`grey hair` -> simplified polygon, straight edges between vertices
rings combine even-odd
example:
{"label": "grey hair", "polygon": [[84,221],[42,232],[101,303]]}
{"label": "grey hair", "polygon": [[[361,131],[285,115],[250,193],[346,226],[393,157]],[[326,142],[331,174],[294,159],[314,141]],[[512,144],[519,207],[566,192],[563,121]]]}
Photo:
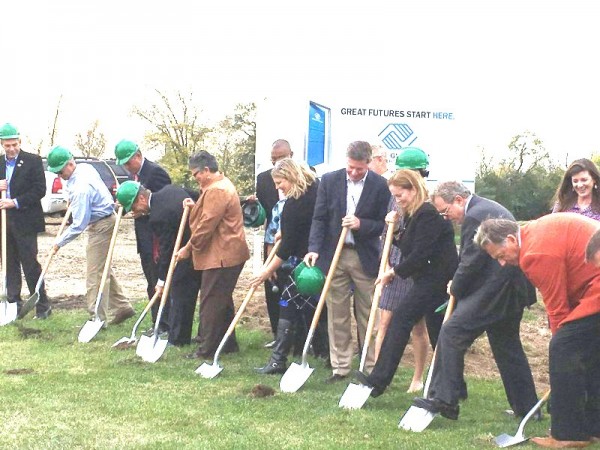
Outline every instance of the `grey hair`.
{"label": "grey hair", "polygon": [[188,157],[188,165],[191,170],[196,169],[201,169],[208,168],[210,172],[214,173],[218,171],[218,164],[215,157],[206,151],[202,150]]}
{"label": "grey hair", "polygon": [[452,203],[457,196],[467,199],[471,194],[470,190],[463,184],[457,181],[446,181],[438,184],[435,189],[431,195],[431,198],[439,197],[446,203]]}
{"label": "grey hair", "polygon": [[519,231],[519,226],[517,222],[513,220],[495,218],[497,219],[487,219],[480,224],[474,238],[475,244],[483,248],[490,244],[503,246],[506,242],[507,237],[510,235],[517,235]]}
{"label": "grey hair", "polygon": [[372,158],[372,149],[369,143],[365,141],[355,141],[350,143],[347,149],[346,156],[351,159],[357,161],[363,161],[369,163]]}

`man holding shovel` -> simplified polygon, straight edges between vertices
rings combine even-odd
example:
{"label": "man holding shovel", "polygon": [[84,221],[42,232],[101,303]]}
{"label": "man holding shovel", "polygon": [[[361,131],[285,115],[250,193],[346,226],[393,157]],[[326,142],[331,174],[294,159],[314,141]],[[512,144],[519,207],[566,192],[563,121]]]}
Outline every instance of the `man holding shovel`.
{"label": "man holding shovel", "polygon": [[[41,273],[41,267],[37,259],[38,248],[37,234],[44,231],[45,227],[43,213],[40,200],[45,194],[46,185],[42,161],[39,156],[21,150],[20,134],[16,127],[8,123],[0,127],[0,140],[4,153],[0,158],[0,191],[6,191],[6,199],[0,201],[0,209],[5,209],[7,218],[7,261],[2,261],[6,269],[7,280],[1,280],[7,283],[7,301],[17,303],[17,310],[21,307],[21,290],[22,284],[21,267],[30,292],[33,295],[37,281]],[[44,285],[42,283],[39,293],[39,300],[36,305],[36,318],[45,320],[52,312],[48,301]]]}
{"label": "man holding shovel", "polygon": [[[342,228],[349,228],[339,262],[332,279],[330,291],[326,300],[328,315],[328,329],[330,348],[330,357],[333,374],[325,382],[332,383],[345,379],[350,372],[354,348],[352,343],[351,310],[355,311],[360,340],[364,338],[373,297],[375,280],[378,272],[380,245],[379,239],[383,229],[390,193],[385,179],[368,168],[372,155],[371,145],[363,141],[356,141],[349,144],[347,151],[347,168],[325,174],[319,186],[309,238],[308,254],[303,259],[308,266],[318,265],[325,274],[329,269]],[[370,348],[365,366],[369,372],[374,364],[374,349]],[[354,301],[352,309],[352,296]]]}
{"label": "man holding shovel", "polygon": [[[88,240],[86,250],[87,263],[86,280],[86,299],[89,313],[94,314],[94,309],[115,223],[114,204],[111,194],[95,169],[89,164],[76,164],[70,151],[64,147],[58,146],[52,149],[48,156],[48,169],[67,181],[67,186],[72,213],[72,222],[62,235],[57,237],[54,246],[54,251],[58,252],[60,248],[73,240],[87,229],[88,233]],[[110,324],[116,325],[132,317],[135,312],[129,301],[125,297],[111,269],[104,287],[103,298],[108,298],[108,302],[101,302],[98,313],[100,319],[105,322],[108,308],[114,311],[114,316]]]}
{"label": "man holding shovel", "polygon": [[[157,240],[159,245],[158,268],[157,272],[158,280],[154,288],[161,296],[183,214],[183,201],[190,198],[197,201],[198,194],[192,195],[183,188],[172,185],[167,185],[157,192],[153,193],[138,182],[132,181],[127,181],[118,188],[117,199],[123,206],[126,211],[131,211],[137,216],[143,215],[149,217],[149,224],[151,232]],[[190,345],[191,341],[191,335],[196,302],[200,286],[201,272],[194,270],[191,259],[179,261],[173,272],[172,284],[170,288],[169,343],[176,346]],[[187,224],[180,244],[185,246],[190,236],[190,228]]]}
{"label": "man holding shovel", "polygon": [[552,395],[551,422],[551,436],[532,438],[533,443],[549,448],[586,447],[594,440],[600,439],[600,269],[586,261],[586,246],[598,229],[598,222],[578,214],[562,213],[548,215],[520,226],[517,222],[505,219],[490,219],[481,223],[474,241],[502,265],[519,266],[532,283],[539,289],[546,307],[552,336],[549,347],[549,372]]}
{"label": "man holding shovel", "polygon": [[450,181],[439,184],[431,196],[434,207],[447,219],[461,225],[461,236],[458,268],[451,282],[449,293],[456,298],[456,310],[442,326],[437,344],[434,367],[427,397],[415,399],[414,405],[451,419],[457,419],[459,410],[459,399],[466,396],[463,374],[465,353],[477,337],[486,332],[495,359],[502,378],[509,403],[517,416],[523,417],[537,401],[534,383],[529,364],[521,343],[519,332],[523,309],[536,301],[534,289],[518,268],[501,266],[472,241],[478,226],[484,219],[493,217],[513,219],[512,214],[499,203],[472,194],[462,183]]}

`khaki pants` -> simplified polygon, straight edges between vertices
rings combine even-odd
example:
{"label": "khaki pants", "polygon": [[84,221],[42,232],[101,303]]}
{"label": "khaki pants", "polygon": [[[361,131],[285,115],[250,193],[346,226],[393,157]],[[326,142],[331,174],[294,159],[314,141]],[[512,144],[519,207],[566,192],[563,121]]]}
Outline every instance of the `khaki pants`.
{"label": "khaki pants", "polygon": [[[352,329],[351,318],[352,296],[354,300],[355,317],[358,329],[359,344],[365,343],[364,339],[373,298],[375,279],[364,275],[357,251],[351,249],[343,249],[334,275],[332,279],[330,290],[326,300],[328,315],[328,328],[330,348],[330,356],[333,374],[348,375],[351,370],[352,359],[354,354],[354,347],[352,341]],[[369,373],[375,364],[374,351],[374,342],[372,337],[365,365],[365,371]],[[378,317],[373,332],[373,336],[377,334]]]}
{"label": "khaki pants", "polygon": [[[88,235],[88,239],[86,251],[87,259],[86,290],[86,297],[89,314],[94,314],[96,301],[105,264],[116,219],[113,214],[109,217],[95,222],[87,227]],[[108,308],[114,313],[116,313],[121,310],[132,308],[131,304],[125,297],[120,286],[115,277],[112,268],[109,271],[98,310],[98,315],[102,321],[106,321]]]}

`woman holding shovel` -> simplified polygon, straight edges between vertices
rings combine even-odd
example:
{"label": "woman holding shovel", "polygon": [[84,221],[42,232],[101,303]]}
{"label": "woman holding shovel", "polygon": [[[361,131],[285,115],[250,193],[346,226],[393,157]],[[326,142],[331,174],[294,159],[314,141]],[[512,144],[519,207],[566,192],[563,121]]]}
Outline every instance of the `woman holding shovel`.
{"label": "woman holding shovel", "polygon": [[281,374],[286,371],[287,356],[294,341],[294,336],[292,327],[299,315],[304,315],[307,323],[311,322],[314,311],[314,297],[302,295],[298,292],[291,276],[291,272],[296,264],[292,261],[300,262],[308,250],[308,241],[318,187],[318,181],[314,173],[306,166],[294,161],[290,157],[277,162],[271,173],[276,186],[287,198],[280,219],[281,228],[280,235],[282,241],[276,255],[268,266],[259,274],[251,280],[251,285],[256,287],[275,276],[276,271],[285,277],[282,283],[284,287],[281,301],[276,340],[271,357],[265,366],[256,370],[263,374]]}

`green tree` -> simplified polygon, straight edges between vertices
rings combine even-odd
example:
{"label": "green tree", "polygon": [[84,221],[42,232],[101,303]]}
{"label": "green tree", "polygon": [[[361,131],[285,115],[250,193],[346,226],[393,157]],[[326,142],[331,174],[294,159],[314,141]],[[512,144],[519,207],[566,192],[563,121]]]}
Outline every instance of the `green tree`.
{"label": "green tree", "polygon": [[555,164],[551,159],[541,140],[534,134],[527,131],[522,134],[515,136],[508,145],[510,155],[495,165],[493,159],[482,151],[482,156],[476,176],[476,190],[478,194],[497,201],[509,209],[517,220],[530,220],[550,212],[555,191],[561,180],[564,170]]}
{"label": "green tree", "polygon": [[102,157],[106,149],[106,140],[104,134],[98,130],[99,125],[99,121],[95,120],[91,125],[90,129],[88,129],[84,136],[82,133],[77,133],[76,138],[75,147],[79,150],[80,154],[85,157],[94,157],[98,158]]}
{"label": "green tree", "polygon": [[212,128],[202,123],[201,118],[201,109],[195,105],[192,93],[184,94],[178,91],[171,99],[166,93],[155,90],[159,100],[147,108],[133,107],[133,114],[149,124],[151,128],[145,135],[145,143],[151,148],[159,148],[162,152],[161,165],[168,171],[172,179],[173,183],[195,188],[196,184],[187,170],[188,157],[192,154],[205,148],[205,139]]}

